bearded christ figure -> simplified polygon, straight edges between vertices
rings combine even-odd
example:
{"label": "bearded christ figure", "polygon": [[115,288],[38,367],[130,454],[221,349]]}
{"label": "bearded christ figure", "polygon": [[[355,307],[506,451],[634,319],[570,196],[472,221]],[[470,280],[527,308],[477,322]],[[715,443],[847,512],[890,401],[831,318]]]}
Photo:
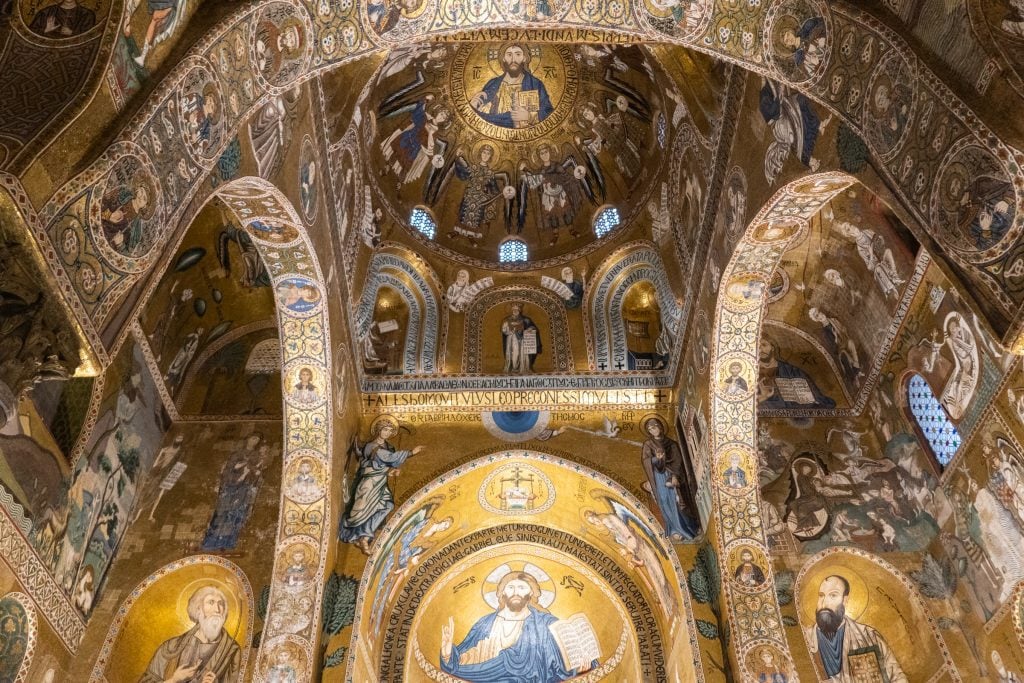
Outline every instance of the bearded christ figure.
{"label": "bearded christ figure", "polygon": [[471,106],[485,121],[505,128],[524,128],[539,123],[552,113],[553,109],[545,84],[529,71],[531,55],[528,45],[513,43],[504,48],[500,61],[504,73],[489,80],[470,101]]}

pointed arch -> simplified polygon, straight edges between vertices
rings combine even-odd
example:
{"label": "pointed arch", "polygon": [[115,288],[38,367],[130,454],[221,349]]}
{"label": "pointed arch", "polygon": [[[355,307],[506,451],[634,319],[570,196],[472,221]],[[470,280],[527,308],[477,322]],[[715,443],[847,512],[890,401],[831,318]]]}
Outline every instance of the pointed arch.
{"label": "pointed arch", "polygon": [[[332,449],[333,382],[330,331],[326,301],[327,286],[309,238],[297,212],[286,197],[264,178],[243,177],[218,188],[213,196],[219,197],[251,236],[278,292],[276,305],[281,351],[284,439],[283,469],[302,456],[320,462],[323,480],[319,491],[331,492]],[[318,640],[325,570],[331,539],[330,527],[331,503],[327,494],[311,502],[283,476],[268,611],[254,670],[254,680],[263,680],[279,652],[288,652],[295,670],[304,672],[300,680],[312,675],[318,655],[315,646]],[[284,569],[290,561],[286,548],[299,541],[312,550],[311,567],[315,567],[313,579],[298,591],[285,585]],[[312,605],[308,624],[294,631],[285,631],[290,619],[274,619],[275,611],[295,610],[299,600],[307,600]],[[300,391],[294,388],[308,372],[313,388]],[[281,285],[300,290],[300,295],[282,296]]]}
{"label": "pointed arch", "polygon": [[[586,312],[588,311],[593,330],[593,349],[590,361],[593,370],[621,370],[627,366],[626,330],[622,311],[623,301],[628,290],[636,283],[645,281],[651,283],[656,291],[663,326],[675,341],[680,333],[683,311],[673,291],[657,248],[648,242],[635,242],[623,246],[608,256],[597,270],[588,288]],[[673,347],[669,369],[671,373],[679,355]]]}
{"label": "pointed arch", "polygon": [[403,360],[403,370],[405,374],[435,374],[438,370],[438,343],[440,336],[441,311],[438,302],[440,297],[436,277],[427,263],[406,248],[396,244],[387,244],[374,254],[367,273],[366,282],[355,310],[353,335],[356,348],[360,347],[359,343],[368,333],[373,320],[374,305],[381,286],[388,286],[398,292],[411,311]]}

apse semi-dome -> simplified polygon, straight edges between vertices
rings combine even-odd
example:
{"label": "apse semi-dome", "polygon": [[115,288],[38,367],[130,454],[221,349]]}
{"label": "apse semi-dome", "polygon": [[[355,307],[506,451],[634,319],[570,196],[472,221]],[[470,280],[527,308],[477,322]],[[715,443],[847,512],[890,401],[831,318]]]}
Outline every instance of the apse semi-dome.
{"label": "apse semi-dome", "polygon": [[[640,46],[600,46],[518,42],[449,45],[420,45],[394,51],[380,69],[362,105],[375,124],[364,139],[371,183],[392,219],[418,238],[448,256],[494,268],[524,267],[501,262],[500,245],[512,237],[525,241],[529,254],[528,267],[551,265],[582,255],[603,239],[613,239],[641,209],[663,166],[663,148],[658,142],[659,120],[664,126],[663,74],[654,57]],[[438,225],[432,240],[409,221],[415,207],[427,207]],[[595,222],[611,208],[617,211],[622,223],[606,231],[595,229]]]}

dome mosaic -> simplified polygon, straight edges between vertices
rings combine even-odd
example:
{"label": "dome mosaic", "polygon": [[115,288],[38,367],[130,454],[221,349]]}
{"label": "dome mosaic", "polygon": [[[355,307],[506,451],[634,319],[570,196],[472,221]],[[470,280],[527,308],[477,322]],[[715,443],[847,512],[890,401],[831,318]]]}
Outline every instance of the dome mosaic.
{"label": "dome mosaic", "polygon": [[[375,125],[365,155],[371,164],[370,181],[394,221],[445,255],[486,267],[511,267],[499,262],[499,245],[512,236],[526,242],[530,267],[566,262],[594,248],[600,240],[618,234],[599,219],[609,207],[616,209],[624,226],[637,214],[662,168],[665,120],[664,103],[657,84],[665,78],[652,56],[643,48],[516,42],[451,45],[422,45],[394,51],[378,72],[368,108]],[[434,238],[411,226],[410,217],[427,211],[438,227]]]}

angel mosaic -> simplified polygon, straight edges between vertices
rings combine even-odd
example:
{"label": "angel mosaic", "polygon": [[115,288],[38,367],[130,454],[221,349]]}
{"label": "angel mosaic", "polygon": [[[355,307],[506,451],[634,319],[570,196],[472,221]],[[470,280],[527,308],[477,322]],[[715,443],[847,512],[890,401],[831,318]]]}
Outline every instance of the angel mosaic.
{"label": "angel mosaic", "polygon": [[369,554],[370,545],[379,529],[394,508],[394,500],[388,477],[398,473],[401,466],[407,459],[423,451],[424,446],[419,445],[407,450],[397,448],[389,441],[399,435],[400,427],[398,421],[390,416],[380,416],[371,426],[371,439],[360,450],[360,459],[355,481],[355,488],[348,508],[342,518],[339,533],[339,541],[356,544],[364,553]]}
{"label": "angel mosaic", "polygon": [[525,161],[520,164],[518,199],[517,232],[521,233],[525,226],[532,199],[534,210],[538,215],[536,223],[540,231],[548,232],[548,243],[552,246],[557,242],[560,228],[567,227],[572,238],[580,237],[580,233],[574,228],[574,222],[583,202],[584,195],[596,207],[597,201],[585,166],[578,164],[574,156],[570,154],[561,159],[556,159],[551,145],[543,143],[537,147],[537,167],[531,169]]}
{"label": "angel mosaic", "polygon": [[458,213],[458,222],[448,234],[449,239],[465,238],[474,246],[488,234],[491,222],[496,218],[500,207],[507,232],[511,224],[513,203],[517,191],[507,172],[495,170],[496,152],[493,144],[485,143],[477,148],[474,155],[468,160],[463,150],[457,150],[457,156],[444,168],[437,192],[430,195],[431,204],[437,201],[437,196],[453,175],[463,182],[464,187]]}

